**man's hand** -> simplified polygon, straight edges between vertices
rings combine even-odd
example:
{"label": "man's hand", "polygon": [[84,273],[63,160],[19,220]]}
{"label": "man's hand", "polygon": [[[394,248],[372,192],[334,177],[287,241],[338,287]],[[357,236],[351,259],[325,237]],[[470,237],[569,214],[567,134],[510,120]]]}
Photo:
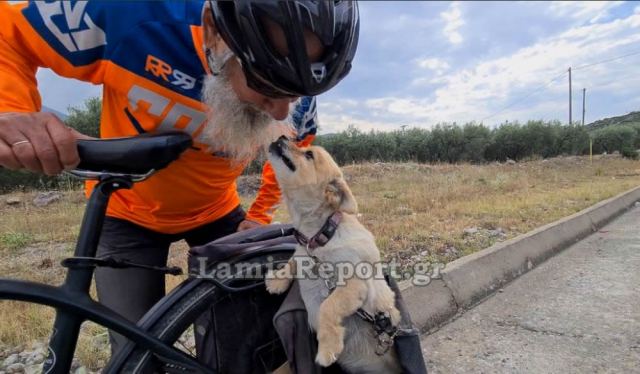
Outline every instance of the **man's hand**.
{"label": "man's hand", "polygon": [[14,170],[25,168],[30,171],[53,175],[59,174],[61,171],[75,168],[80,162],[76,145],[76,139],[91,139],[68,127],[54,115],[49,113],[0,113],[0,166]]}
{"label": "man's hand", "polygon": [[254,228],[262,225],[260,223],[248,220],[243,220],[239,225],[237,230],[238,232]]}

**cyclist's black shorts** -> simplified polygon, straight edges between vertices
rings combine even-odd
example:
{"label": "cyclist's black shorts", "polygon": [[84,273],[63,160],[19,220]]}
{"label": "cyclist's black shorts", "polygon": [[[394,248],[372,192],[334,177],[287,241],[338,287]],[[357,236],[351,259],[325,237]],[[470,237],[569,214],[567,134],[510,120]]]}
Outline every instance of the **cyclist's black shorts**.
{"label": "cyclist's black shorts", "polygon": [[[181,234],[165,234],[156,232],[118,218],[106,217],[103,227],[97,252],[97,256],[109,256],[147,265],[158,266],[166,266],[170,244],[183,239],[191,246],[202,245],[235,232],[245,216],[245,212],[240,205],[225,216],[215,221]],[[160,272],[138,268],[122,269],[96,268],[96,286],[99,301],[132,321],[137,321],[161,298],[165,295],[165,275]],[[116,351],[126,343],[126,338],[118,334],[110,334],[110,339],[112,352]]]}

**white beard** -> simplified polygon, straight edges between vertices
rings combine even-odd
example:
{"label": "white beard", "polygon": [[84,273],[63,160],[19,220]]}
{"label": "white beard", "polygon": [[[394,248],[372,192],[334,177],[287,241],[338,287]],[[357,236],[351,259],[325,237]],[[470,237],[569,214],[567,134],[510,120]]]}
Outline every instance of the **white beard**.
{"label": "white beard", "polygon": [[274,120],[270,115],[251,104],[239,100],[229,81],[224,74],[216,76],[207,75],[204,81],[202,93],[202,100],[211,110],[204,133],[206,143],[211,151],[223,152],[235,164],[247,163],[266,151],[269,145],[283,135],[290,135],[294,131],[289,122]]}

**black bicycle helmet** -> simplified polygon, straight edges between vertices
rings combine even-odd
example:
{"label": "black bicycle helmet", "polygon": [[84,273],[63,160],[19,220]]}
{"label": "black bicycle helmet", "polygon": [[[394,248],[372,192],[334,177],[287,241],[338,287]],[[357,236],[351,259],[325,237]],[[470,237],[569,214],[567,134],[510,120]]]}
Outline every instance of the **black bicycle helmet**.
{"label": "black bicycle helmet", "polygon": [[[245,0],[225,1],[209,0],[216,26],[222,38],[239,59],[246,76],[249,87],[265,95],[275,97],[300,96],[313,96],[323,93],[337,84],[350,70],[357,46],[359,30],[359,20],[358,7],[355,1],[302,0],[298,1],[276,0]],[[288,55],[284,56],[276,50],[265,32],[264,18],[277,23],[282,29],[286,38]],[[322,57],[318,62],[310,62],[306,52],[306,46],[302,31],[306,28],[315,34],[323,44],[324,50]]]}

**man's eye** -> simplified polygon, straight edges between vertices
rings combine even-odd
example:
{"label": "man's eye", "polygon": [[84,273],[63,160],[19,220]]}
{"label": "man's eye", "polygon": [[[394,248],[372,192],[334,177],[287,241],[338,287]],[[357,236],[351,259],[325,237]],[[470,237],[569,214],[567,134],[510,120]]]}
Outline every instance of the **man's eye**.
{"label": "man's eye", "polygon": [[314,157],[313,152],[311,151],[306,151],[305,153],[305,157],[308,159],[313,159]]}

